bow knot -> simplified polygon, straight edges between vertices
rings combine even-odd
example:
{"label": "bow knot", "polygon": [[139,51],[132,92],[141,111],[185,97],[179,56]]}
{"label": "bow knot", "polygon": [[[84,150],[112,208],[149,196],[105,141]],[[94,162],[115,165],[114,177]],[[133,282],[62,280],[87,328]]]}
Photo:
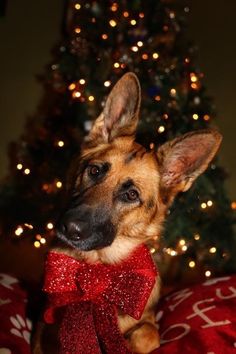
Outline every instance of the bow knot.
{"label": "bow knot", "polygon": [[[60,332],[61,353],[88,354],[101,353],[100,343],[107,353],[118,354],[129,353],[123,337],[119,331],[117,320],[117,309],[121,310],[125,313],[136,319],[140,319],[155,282],[157,272],[149,252],[146,246],[141,245],[126,259],[118,264],[114,265],[108,265],[100,263],[90,264],[80,260],[75,259],[66,255],[54,252],[49,253],[46,264],[46,272],[44,290],[48,293],[49,305],[45,313],[45,320],[49,323],[54,321],[54,313],[57,307],[65,307],[65,311]],[[72,326],[71,331],[68,331],[68,326]],[[85,337],[89,340],[85,343]]]}

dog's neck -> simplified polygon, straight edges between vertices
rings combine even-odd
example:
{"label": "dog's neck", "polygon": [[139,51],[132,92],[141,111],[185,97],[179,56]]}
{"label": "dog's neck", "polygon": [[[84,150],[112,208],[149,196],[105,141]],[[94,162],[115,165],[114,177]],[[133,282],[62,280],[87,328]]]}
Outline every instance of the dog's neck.
{"label": "dog's neck", "polygon": [[113,241],[112,245],[109,246],[100,250],[83,251],[73,248],[65,248],[57,247],[53,248],[56,252],[65,254],[79,260],[84,260],[89,263],[100,262],[106,264],[114,264],[118,263],[127,258],[130,253],[138,246],[137,241],[135,243],[131,238],[129,239],[122,238],[118,238]]}

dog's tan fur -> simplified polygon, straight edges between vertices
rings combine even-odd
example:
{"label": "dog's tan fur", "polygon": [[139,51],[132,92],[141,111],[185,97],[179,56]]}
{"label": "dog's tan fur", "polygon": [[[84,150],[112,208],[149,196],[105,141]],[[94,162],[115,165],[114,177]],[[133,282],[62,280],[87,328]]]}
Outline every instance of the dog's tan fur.
{"label": "dog's tan fur", "polygon": [[[178,192],[187,190],[198,176],[205,170],[217,151],[222,138],[218,132],[210,130],[199,131],[185,135],[165,144],[156,152],[152,150],[148,151],[134,141],[138,120],[140,101],[140,88],[138,80],[134,74],[128,73],[116,84],[108,98],[103,111],[95,123],[83,146],[80,161],[87,160],[92,164],[107,162],[111,164],[111,169],[102,183],[93,186],[86,195],[86,203],[95,208],[99,207],[99,202],[105,204],[108,209],[112,209],[112,223],[116,225],[117,230],[115,239],[110,246],[98,250],[84,251],[68,248],[57,248],[56,251],[65,253],[78,259],[83,259],[90,263],[98,261],[111,264],[121,261],[138,245],[151,239],[160,237],[161,230],[167,209]],[[120,329],[127,339],[127,344],[134,353],[148,353],[159,346],[159,338],[155,326],[154,309],[159,297],[160,285],[159,277],[157,280],[141,319],[137,321],[127,315],[120,313],[118,319]],[[139,191],[142,201],[139,205],[135,204],[120,203],[114,204],[113,195],[117,188],[128,177],[132,178],[136,187]],[[89,182],[87,174],[83,173],[76,178],[74,185],[79,191],[81,184],[86,186]],[[49,351],[42,349],[40,337],[37,338],[34,353],[49,353]]]}

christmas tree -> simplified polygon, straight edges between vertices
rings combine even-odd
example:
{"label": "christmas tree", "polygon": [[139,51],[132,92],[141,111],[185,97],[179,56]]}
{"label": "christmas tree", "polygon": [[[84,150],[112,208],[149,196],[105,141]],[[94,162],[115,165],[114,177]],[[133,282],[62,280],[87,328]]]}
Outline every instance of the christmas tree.
{"label": "christmas tree", "polygon": [[[211,100],[206,94],[201,70],[196,65],[196,49],[189,41],[186,34],[186,18],[189,8],[171,0],[162,0],[84,1],[70,0],[67,4],[61,43],[54,51],[54,60],[40,79],[44,87],[44,95],[35,115],[28,119],[21,139],[9,146],[9,174],[2,184],[0,208],[2,234],[17,242],[26,237],[32,239],[32,247],[45,250],[53,235],[53,229],[63,203],[67,171],[72,157],[79,152],[81,141],[102,109],[107,95],[117,80],[127,71],[136,72],[142,87],[142,99],[141,120],[136,140],[145,145],[155,148],[170,139],[188,131],[209,127],[215,116],[214,107]],[[204,276],[208,276],[235,271],[236,265],[234,261],[235,237],[233,228],[235,221],[234,213],[235,203],[231,203],[224,188],[223,181],[226,175],[224,171],[215,161],[204,175],[199,178],[190,191],[180,195],[170,210],[161,245],[152,240],[151,252],[155,254],[169,278],[180,279],[187,274],[192,277],[196,272]]]}

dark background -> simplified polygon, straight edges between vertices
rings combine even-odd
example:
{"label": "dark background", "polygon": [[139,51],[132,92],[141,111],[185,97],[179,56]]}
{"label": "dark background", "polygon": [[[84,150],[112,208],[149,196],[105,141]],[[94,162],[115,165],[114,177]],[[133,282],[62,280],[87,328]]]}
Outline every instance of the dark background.
{"label": "dark background", "polygon": [[[18,138],[23,129],[26,116],[35,112],[42,90],[41,86],[37,83],[35,76],[43,72],[43,67],[50,62],[51,56],[50,51],[60,38],[60,29],[64,6],[64,0],[43,0],[39,1],[25,0],[6,1],[5,10],[0,15],[0,98],[0,177],[5,176],[7,169],[7,146],[10,141]],[[189,18],[189,38],[194,40],[199,47],[198,61],[205,75],[205,83],[208,89],[208,93],[214,98],[218,113],[217,123],[224,137],[223,145],[220,154],[221,162],[230,174],[227,184],[232,199],[236,199],[236,187],[234,183],[236,176],[236,137],[235,133],[236,127],[236,96],[235,92],[236,74],[235,64],[236,60],[236,32],[235,28],[236,0],[223,1],[207,0],[189,0],[190,9]]]}

